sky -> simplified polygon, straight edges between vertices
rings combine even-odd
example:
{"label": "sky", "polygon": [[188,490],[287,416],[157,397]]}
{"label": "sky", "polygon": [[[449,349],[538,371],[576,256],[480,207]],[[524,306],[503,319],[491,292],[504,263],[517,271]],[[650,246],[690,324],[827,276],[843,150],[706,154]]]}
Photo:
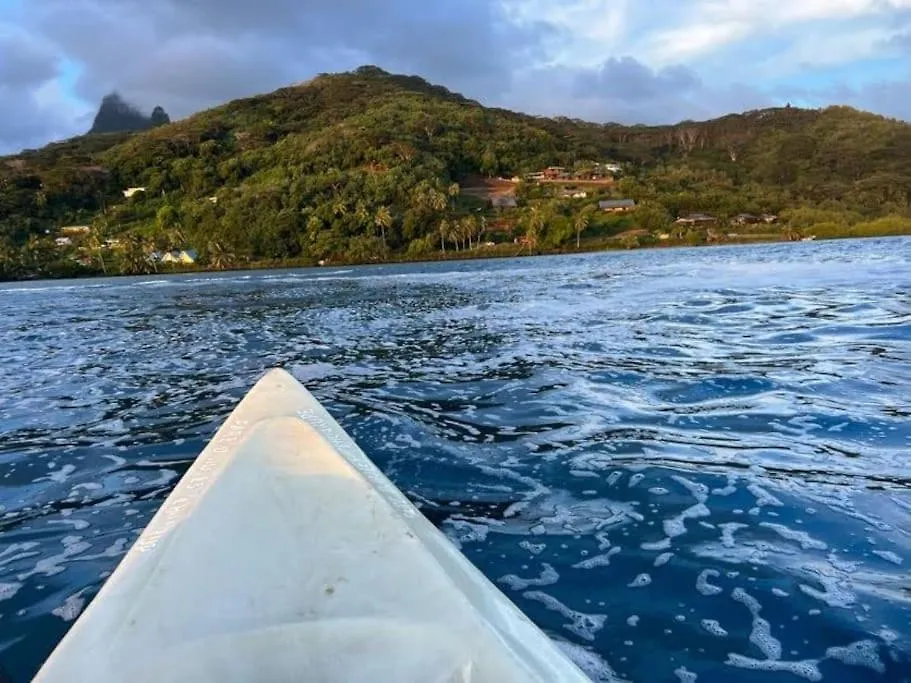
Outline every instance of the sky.
{"label": "sky", "polygon": [[603,122],[666,123],[787,104],[810,107],[844,104],[911,121],[911,0],[381,0],[17,0],[0,0],[0,153],[13,152],[86,132],[103,95],[115,90],[147,112],[161,104],[174,120],[237,97],[261,93],[311,78],[315,73],[343,71],[373,63],[390,72],[416,74],[485,103],[540,115],[561,115]]}

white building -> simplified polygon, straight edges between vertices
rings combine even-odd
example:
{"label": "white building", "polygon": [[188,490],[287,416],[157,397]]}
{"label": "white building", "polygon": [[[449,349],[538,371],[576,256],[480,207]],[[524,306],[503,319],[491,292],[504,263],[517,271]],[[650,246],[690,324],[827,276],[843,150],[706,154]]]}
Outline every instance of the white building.
{"label": "white building", "polygon": [[195,263],[198,258],[198,253],[192,249],[185,250],[177,250],[165,253],[160,259],[162,263],[169,263],[185,265],[191,265]]}

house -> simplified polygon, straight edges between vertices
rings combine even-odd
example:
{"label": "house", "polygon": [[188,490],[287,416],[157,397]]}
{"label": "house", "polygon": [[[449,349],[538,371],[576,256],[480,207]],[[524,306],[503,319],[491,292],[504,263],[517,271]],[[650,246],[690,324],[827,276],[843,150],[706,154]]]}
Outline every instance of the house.
{"label": "house", "polygon": [[567,189],[561,190],[560,196],[561,198],[584,199],[588,197],[588,193],[585,191]]}
{"label": "house", "polygon": [[218,197],[216,196],[212,196],[208,198],[208,201],[213,204],[217,204],[218,200]]}
{"label": "house", "polygon": [[91,231],[91,227],[86,225],[74,225],[70,226],[64,226],[60,228],[60,232],[66,235],[83,235],[87,234]]}
{"label": "house", "polygon": [[121,248],[122,244],[121,240],[115,238],[113,239],[107,239],[104,243],[104,247],[108,249],[112,249]]}
{"label": "house", "polygon": [[599,208],[603,211],[611,213],[624,213],[636,208],[636,202],[631,199],[622,199],[618,200],[605,200],[599,201]]}
{"label": "house", "polygon": [[753,214],[746,213],[742,213],[735,216],[732,220],[732,222],[738,225],[756,224],[760,222],[762,218]]}
{"label": "house", "polygon": [[669,240],[671,236],[669,233],[663,232],[658,234],[658,239],[664,241]]}
{"label": "house", "polygon": [[62,247],[71,246],[73,242],[70,237],[59,237],[55,239],[55,242],[58,247]]}
{"label": "house", "polygon": [[557,179],[567,176],[566,171],[564,167],[558,166],[551,166],[543,171],[544,178],[549,179]]}
{"label": "house", "polygon": [[136,194],[141,192],[144,193],[147,189],[144,187],[131,187],[124,190],[123,189],[123,193],[124,197],[128,199],[132,197]]}
{"label": "house", "polygon": [[681,225],[694,225],[712,223],[716,222],[716,218],[708,214],[702,213],[693,213],[686,216],[678,218],[674,223]]}
{"label": "house", "polygon": [[760,217],[762,221],[768,224],[778,222],[778,216],[773,214],[764,214]]}
{"label": "house", "polygon": [[507,195],[501,195],[490,198],[490,203],[493,208],[507,209],[516,208],[518,207],[515,197]]}
{"label": "house", "polygon": [[165,253],[160,259],[162,263],[171,263],[185,265],[191,265],[195,263],[198,258],[198,253],[192,249],[187,250],[173,251]]}

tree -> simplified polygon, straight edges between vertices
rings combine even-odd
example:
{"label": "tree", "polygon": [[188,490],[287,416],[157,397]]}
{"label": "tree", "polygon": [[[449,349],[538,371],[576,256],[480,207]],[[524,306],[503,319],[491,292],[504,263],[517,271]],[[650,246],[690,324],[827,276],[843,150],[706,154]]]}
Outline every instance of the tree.
{"label": "tree", "polygon": [[153,267],[150,257],[150,250],[146,239],[139,235],[134,234],[127,237],[123,257],[123,263],[125,272],[129,274],[144,274],[150,272]]}
{"label": "tree", "polygon": [[354,217],[359,227],[363,227],[368,224],[370,216],[364,201],[361,201],[357,203],[355,210]]}
{"label": "tree", "polygon": [[156,226],[161,233],[167,233],[174,229],[179,229],[180,225],[179,216],[177,211],[171,204],[165,204],[156,212]]}
{"label": "tree", "polygon": [[488,223],[486,216],[481,216],[478,221],[478,235],[479,241],[487,237]]}
{"label": "tree", "polygon": [[671,225],[671,219],[670,215],[663,205],[656,202],[642,202],[636,209],[633,215],[636,222],[639,227],[652,233],[663,232],[667,231]]}
{"label": "tree", "polygon": [[458,183],[453,182],[449,185],[447,189],[447,193],[449,196],[452,208],[455,209],[455,202],[461,193],[461,189]]}
{"label": "tree", "polygon": [[107,246],[107,237],[109,229],[109,224],[107,219],[103,216],[99,216],[94,219],[85,243],[86,248],[98,263],[103,274],[107,274],[106,264],[104,258],[104,251]]}
{"label": "tree", "polygon": [[472,249],[472,240],[476,231],[476,219],[472,216],[466,216],[460,220],[459,224],[460,228],[460,232],[463,240],[467,240],[468,245],[468,249]]}
{"label": "tree", "polygon": [[487,148],[482,156],[481,163],[481,172],[490,177],[496,175],[499,169],[499,162],[495,153],[492,149]]}
{"label": "tree", "polygon": [[235,260],[235,255],[220,242],[216,241],[210,241],[208,245],[208,255],[209,265],[216,270],[222,270],[230,267]]}
{"label": "tree", "polygon": [[579,249],[581,245],[581,235],[590,225],[594,212],[594,207],[586,207],[577,214],[574,222],[574,226],[576,234],[576,248]]}
{"label": "tree", "polygon": [[36,235],[31,235],[23,249],[23,264],[27,271],[38,274],[42,274],[46,272],[47,267],[53,258],[53,244],[46,238],[40,237]]}
{"label": "tree", "polygon": [[449,238],[450,234],[450,225],[448,220],[444,219],[439,223],[438,230],[440,236],[441,244],[441,250],[444,255],[446,252],[445,241]]}
{"label": "tree", "polygon": [[387,206],[381,206],[377,211],[374,221],[376,226],[380,229],[382,242],[385,248],[387,244],[386,231],[392,226],[393,222],[392,214]]}
{"label": "tree", "polygon": [[526,238],[529,249],[533,254],[537,249],[540,238],[547,221],[544,211],[540,207],[532,206],[526,217]]}

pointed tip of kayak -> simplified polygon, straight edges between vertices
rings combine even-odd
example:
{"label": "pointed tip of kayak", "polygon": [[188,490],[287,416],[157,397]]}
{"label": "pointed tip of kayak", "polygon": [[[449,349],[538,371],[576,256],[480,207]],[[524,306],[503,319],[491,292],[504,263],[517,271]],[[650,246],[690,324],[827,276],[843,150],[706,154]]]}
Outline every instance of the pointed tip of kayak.
{"label": "pointed tip of kayak", "polygon": [[289,372],[281,368],[273,368],[263,374],[235,409],[220,431],[226,429],[228,424],[241,422],[248,424],[277,417],[298,415],[301,410],[321,410],[317,400],[306,387]]}
{"label": "pointed tip of kayak", "polygon": [[257,384],[280,383],[288,382],[289,381],[295,384],[299,384],[292,374],[280,367],[276,367],[267,371],[261,378]]}
{"label": "pointed tip of kayak", "polygon": [[281,367],[277,367],[269,370],[257,381],[251,393],[261,393],[271,391],[278,391],[289,390],[299,391],[305,388],[291,373]]}

